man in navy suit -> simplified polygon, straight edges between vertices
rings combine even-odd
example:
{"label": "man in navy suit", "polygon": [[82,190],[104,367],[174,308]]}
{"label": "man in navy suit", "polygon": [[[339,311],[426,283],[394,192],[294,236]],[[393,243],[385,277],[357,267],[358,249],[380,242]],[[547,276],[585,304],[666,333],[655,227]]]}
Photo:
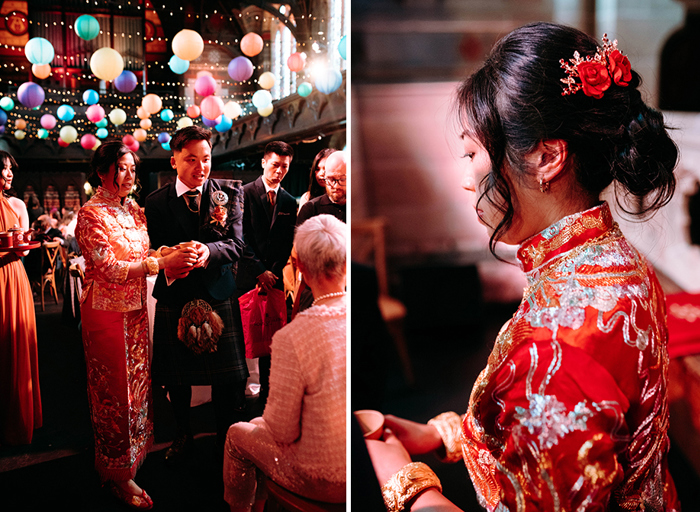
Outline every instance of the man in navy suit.
{"label": "man in navy suit", "polygon": [[[237,283],[240,292],[245,292],[257,287],[262,293],[274,288],[284,291],[283,270],[290,256],[294,238],[297,210],[296,199],[280,186],[281,182],[289,170],[294,153],[292,146],[280,141],[272,141],[265,148],[262,160],[263,174],[256,181],[246,184],[243,188],[244,194],[243,233],[246,245],[244,257],[239,264]],[[258,403],[265,405],[269,388],[270,355],[259,358],[260,380],[261,388]]]}
{"label": "man in navy suit", "polygon": [[[178,130],[170,142],[173,153],[170,161],[178,176],[175,182],[166,185],[147,196],[145,210],[152,247],[173,246],[190,241],[198,259],[190,271],[176,276],[160,271],[152,294],[157,300],[154,327],[152,374],[154,385],[164,386],[169,394],[177,426],[176,438],[164,457],[169,462],[175,461],[192,447],[193,441],[190,418],[191,385],[212,385],[212,397],[221,451],[229,425],[242,418],[245,407],[245,386],[248,375],[239,306],[233,295],[236,288],[231,266],[241,258],[244,246],[242,230],[242,189],[240,181],[208,179],[211,167],[211,132],[195,125]],[[215,346],[203,351],[185,344],[178,332],[181,316],[185,327],[193,325],[192,306],[199,306],[204,312],[208,306],[223,320],[223,329]]]}

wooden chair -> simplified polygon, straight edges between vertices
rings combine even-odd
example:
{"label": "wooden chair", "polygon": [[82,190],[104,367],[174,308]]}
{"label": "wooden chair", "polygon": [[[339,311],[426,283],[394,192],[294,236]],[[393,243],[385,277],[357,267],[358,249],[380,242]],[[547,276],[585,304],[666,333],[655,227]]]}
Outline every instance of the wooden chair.
{"label": "wooden chair", "polygon": [[327,503],[309,499],[298,495],[280,486],[268,478],[267,480],[268,496],[265,510],[268,512],[341,512],[346,510],[346,503]]}
{"label": "wooden chair", "polygon": [[45,269],[45,263],[48,263],[47,269],[42,273],[41,280],[41,301],[42,311],[46,310],[45,309],[44,292],[47,285],[48,286],[54,297],[56,304],[58,304],[56,281],[56,271],[57,263],[60,253],[60,241],[55,241],[53,242],[44,242],[41,247],[42,253],[41,252],[42,258],[41,268]]}
{"label": "wooden chair", "polygon": [[405,305],[399,300],[389,295],[389,290],[385,240],[386,221],[382,218],[369,218],[358,220],[353,219],[351,226],[351,248],[353,261],[372,265],[377,275],[379,294],[378,304],[383,318],[391,334],[401,361],[405,380],[410,385],[414,384],[413,367],[408,352],[403,329],[403,321],[407,313]]}

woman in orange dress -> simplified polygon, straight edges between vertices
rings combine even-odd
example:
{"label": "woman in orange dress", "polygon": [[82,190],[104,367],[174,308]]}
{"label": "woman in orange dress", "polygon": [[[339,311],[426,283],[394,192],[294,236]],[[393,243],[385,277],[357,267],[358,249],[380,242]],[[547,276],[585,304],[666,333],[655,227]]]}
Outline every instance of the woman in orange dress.
{"label": "woman in orange dress", "polygon": [[195,259],[188,251],[169,251],[164,248],[151,256],[145,216],[138,204],[127,197],[136,184],[136,166],[139,158],[120,141],[109,141],[99,146],[92,160],[92,180],[100,179],[101,184],[95,194],[79,211],[75,235],[85,260],[85,278],[81,300],[82,331],[88,377],[88,391],[95,442],[95,467],[103,483],[118,499],[134,509],[147,510],[153,507],[151,497],[132,480],[144,460],[153,441],[151,378],[149,350],[146,276],[157,274],[161,268],[172,269],[191,266]]}
{"label": "woman in orange dress", "polygon": [[[42,409],[39,384],[36,321],[32,293],[25,269],[20,259],[22,253],[0,252],[0,444],[18,445],[31,443],[34,430],[42,426]],[[0,233],[15,227],[28,228],[27,211],[20,199],[6,197],[4,192],[12,187],[13,172],[17,167],[16,160],[9,154],[0,150],[0,161],[2,165],[2,191],[0,195]]]}

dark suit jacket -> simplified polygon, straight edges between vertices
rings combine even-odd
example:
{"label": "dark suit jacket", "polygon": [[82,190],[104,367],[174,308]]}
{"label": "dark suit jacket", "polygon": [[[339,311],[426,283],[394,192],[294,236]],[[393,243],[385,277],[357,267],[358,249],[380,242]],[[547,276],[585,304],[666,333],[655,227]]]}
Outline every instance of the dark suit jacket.
{"label": "dark suit jacket", "polygon": [[243,233],[246,245],[244,256],[240,263],[237,279],[237,285],[242,290],[252,290],[257,282],[257,276],[268,270],[275,274],[278,278],[276,285],[277,289],[283,289],[283,270],[290,256],[293,243],[297,212],[297,203],[293,196],[280,187],[277,196],[274,212],[269,213],[269,203],[262,176],[253,182],[246,184],[243,188],[244,194]]}
{"label": "dark suit jacket", "polygon": [[[206,243],[210,251],[210,255],[207,267],[195,269],[185,278],[176,280],[168,287],[163,271],[159,274],[152,294],[158,301],[173,308],[181,308],[187,302],[195,298],[223,300],[230,297],[236,289],[232,271],[232,264],[238,261],[243,251],[242,216],[242,191],[241,182],[236,180],[217,180],[209,179],[204,184],[198,218],[191,214],[183,198],[177,196],[174,182],[164,186],[150,194],[146,199],[145,209],[151,246],[156,249],[163,245],[172,246],[182,242],[194,240]],[[222,189],[228,196],[226,224],[222,227],[211,223],[213,210],[216,206],[212,199],[212,194]]]}
{"label": "dark suit jacket", "polygon": [[346,204],[340,205],[332,202],[326,194],[324,194],[305,203],[300,210],[297,220],[297,225],[301,224],[306,220],[316,215],[323,214],[329,214],[334,216],[343,222],[346,222]]}

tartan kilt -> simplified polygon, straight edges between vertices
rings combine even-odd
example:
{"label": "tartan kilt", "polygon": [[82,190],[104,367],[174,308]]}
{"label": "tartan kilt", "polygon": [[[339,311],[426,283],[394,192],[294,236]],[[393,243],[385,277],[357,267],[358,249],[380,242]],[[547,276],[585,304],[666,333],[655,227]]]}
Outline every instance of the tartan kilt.
{"label": "tartan kilt", "polygon": [[211,300],[207,301],[223,320],[224,329],[217,343],[217,350],[211,353],[195,354],[180,341],[177,336],[178,323],[182,310],[169,307],[160,302],[156,303],[153,337],[152,379],[154,384],[159,386],[225,384],[248,379],[249,374],[245,357],[245,349],[239,305],[236,300],[230,298],[222,301]]}

